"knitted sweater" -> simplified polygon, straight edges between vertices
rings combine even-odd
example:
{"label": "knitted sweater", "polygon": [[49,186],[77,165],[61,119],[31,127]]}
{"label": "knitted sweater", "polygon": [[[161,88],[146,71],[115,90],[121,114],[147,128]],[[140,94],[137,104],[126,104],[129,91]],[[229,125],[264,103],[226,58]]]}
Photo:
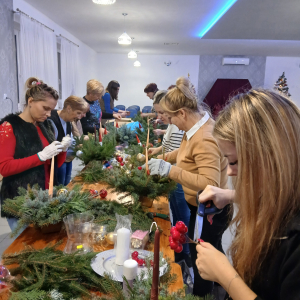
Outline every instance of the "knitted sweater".
{"label": "knitted sweater", "polygon": [[166,155],[168,161],[172,163],[176,163],[176,166],[172,166],[169,175],[169,177],[178,183],[182,184],[185,195],[186,201],[192,205],[196,206],[196,202],[195,198],[198,191],[204,189],[208,184],[222,188],[227,188],[227,159],[222,155],[215,139],[212,135],[214,124],[214,120],[210,119],[200,127],[192,137],[188,141],[186,133],[184,134],[180,148],[171,152]]}

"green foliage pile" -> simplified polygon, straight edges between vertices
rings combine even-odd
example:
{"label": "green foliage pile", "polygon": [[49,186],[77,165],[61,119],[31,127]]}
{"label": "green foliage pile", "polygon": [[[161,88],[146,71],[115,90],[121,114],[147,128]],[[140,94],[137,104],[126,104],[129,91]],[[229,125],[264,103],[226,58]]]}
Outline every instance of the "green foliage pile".
{"label": "green foliage pile", "polygon": [[32,187],[28,186],[28,189],[20,188],[18,190],[19,195],[13,199],[6,199],[3,205],[3,210],[8,214],[19,219],[17,228],[13,231],[12,235],[14,235],[24,226],[31,224],[33,224],[39,227],[47,226],[51,224],[59,223],[66,215],[74,213],[81,213],[88,210],[91,197],[88,193],[80,192],[82,186],[76,185],[74,189],[65,194],[57,195],[58,190],[63,186],[54,187],[53,192],[53,197],[49,197],[48,190],[42,190],[36,185]]}
{"label": "green foliage pile", "polygon": [[103,168],[103,163],[100,161],[91,161],[85,168],[85,169],[81,171],[80,175],[82,178],[83,182],[90,183],[96,183],[101,181],[104,177],[107,174]]}
{"label": "green foliage pile", "polygon": [[128,145],[137,145],[136,132],[137,131],[133,130],[125,125],[124,125],[118,129],[118,141],[121,143],[128,143]]}
{"label": "green foliage pile", "polygon": [[[89,139],[84,141],[83,136],[79,138],[75,137],[76,144],[75,147],[75,151],[80,150],[83,152],[82,155],[78,156],[79,159],[83,161],[86,166],[90,161],[96,160],[99,161],[103,161],[111,159],[113,157],[115,150],[116,143],[114,139],[106,135],[103,138],[103,143],[102,147],[99,143],[98,135],[97,134],[96,141],[95,143],[95,138],[90,133],[89,135]],[[81,147],[78,145],[82,145]]]}
{"label": "green foliage pile", "polygon": [[132,196],[135,201],[139,201],[140,197],[145,196],[150,199],[156,199],[160,196],[168,196],[168,194],[176,188],[176,183],[172,180],[168,178],[162,178],[156,175],[154,176],[147,175],[144,169],[138,171],[138,166],[140,166],[144,163],[141,163],[136,160],[136,156],[132,156],[130,160],[125,163],[124,167],[116,166],[111,169],[106,171],[108,175],[104,177],[103,181],[104,181],[110,185],[113,192],[125,193],[119,198],[122,199],[128,196]]}
{"label": "green foliage pile", "polygon": [[108,225],[108,230],[113,231],[117,223],[115,213],[122,215],[133,214],[132,226],[132,230],[149,230],[152,220],[148,218],[145,212],[139,203],[129,204],[122,204],[115,201],[105,201],[98,198],[92,198],[88,192],[80,192],[81,187],[77,184],[74,189],[65,194],[56,195],[59,188],[54,187],[53,196],[51,199],[46,191],[41,190],[36,186],[27,189],[19,188],[19,195],[13,199],[6,199],[3,208],[5,212],[19,219],[17,228],[13,232],[14,236],[24,226],[31,224],[40,227],[58,223],[67,215],[74,213],[90,212],[95,218],[94,222],[104,225]]}
{"label": "green foliage pile", "polygon": [[[151,287],[152,283],[152,269],[149,263],[146,271],[142,273],[141,277],[137,278],[132,288],[130,288],[130,293],[129,297],[125,297],[122,290],[122,286],[119,282],[113,281],[107,274],[100,278],[92,269],[90,264],[96,253],[77,254],[79,253],[65,254],[56,248],[58,244],[53,246],[49,245],[43,249],[37,250],[30,246],[26,246],[24,250],[18,253],[3,255],[3,261],[4,265],[18,264],[16,268],[10,268],[12,279],[8,280],[12,285],[10,300],[39,300],[37,299],[56,300],[84,299],[99,300],[111,299],[118,300],[150,300]],[[183,290],[170,294],[168,291],[169,286],[177,281],[176,275],[171,274],[169,261],[166,274],[160,278],[159,296],[159,300],[177,300],[181,299],[190,300],[201,300],[201,298],[190,295],[185,296]],[[101,292],[108,296],[97,296],[91,292]],[[206,300],[213,300],[213,297],[207,297]]]}

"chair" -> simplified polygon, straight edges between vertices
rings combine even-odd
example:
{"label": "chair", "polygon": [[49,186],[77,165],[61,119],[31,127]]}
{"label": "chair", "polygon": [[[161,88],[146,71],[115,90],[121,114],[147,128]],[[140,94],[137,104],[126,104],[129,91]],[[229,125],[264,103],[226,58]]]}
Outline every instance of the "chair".
{"label": "chair", "polygon": [[128,109],[134,109],[138,111],[140,111],[140,107],[137,105],[133,105],[127,108]]}
{"label": "chair", "polygon": [[121,110],[123,110],[125,111],[125,106],[123,105],[118,105],[114,107]]}
{"label": "chair", "polygon": [[133,118],[137,115],[138,111],[136,109],[130,108],[128,108],[125,110],[130,112],[130,115],[125,117],[129,118]]}
{"label": "chair", "polygon": [[153,106],[146,106],[142,109],[142,113],[151,113],[152,107]]}

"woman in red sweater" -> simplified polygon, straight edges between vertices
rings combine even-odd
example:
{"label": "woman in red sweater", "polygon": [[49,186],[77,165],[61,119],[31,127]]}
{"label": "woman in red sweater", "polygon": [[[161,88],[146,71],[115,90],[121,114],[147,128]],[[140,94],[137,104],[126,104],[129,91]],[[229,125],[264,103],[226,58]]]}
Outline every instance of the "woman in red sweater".
{"label": "woman in red sweater", "polygon": [[[52,124],[47,119],[57,104],[58,94],[56,90],[36,78],[32,77],[27,80],[26,85],[27,89],[26,94],[26,105],[24,111],[20,114],[10,114],[0,121],[0,174],[4,177],[1,189],[1,205],[8,198],[12,198],[18,195],[18,187],[27,188],[28,184],[32,185],[37,184],[43,189],[48,189],[49,185],[50,171],[50,161],[52,157],[57,155],[57,163],[60,167],[66,159],[66,152],[69,145],[68,141],[59,142],[55,141]],[[8,217],[1,209],[1,216],[7,218],[11,231],[16,227],[17,219]]]}

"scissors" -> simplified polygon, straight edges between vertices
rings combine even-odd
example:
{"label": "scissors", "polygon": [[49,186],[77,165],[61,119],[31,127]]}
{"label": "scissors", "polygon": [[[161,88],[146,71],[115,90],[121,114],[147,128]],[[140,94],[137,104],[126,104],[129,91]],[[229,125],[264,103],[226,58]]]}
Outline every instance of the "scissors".
{"label": "scissors", "polygon": [[[205,215],[218,214],[219,214],[224,210],[222,209],[218,209],[214,204],[212,200],[210,200],[205,203],[199,203],[199,199],[198,201],[199,196],[203,191],[204,190],[199,190],[196,197],[197,208],[195,225],[194,232],[194,241],[197,242],[201,237],[203,226],[203,219]],[[210,204],[208,208],[207,205]]]}

